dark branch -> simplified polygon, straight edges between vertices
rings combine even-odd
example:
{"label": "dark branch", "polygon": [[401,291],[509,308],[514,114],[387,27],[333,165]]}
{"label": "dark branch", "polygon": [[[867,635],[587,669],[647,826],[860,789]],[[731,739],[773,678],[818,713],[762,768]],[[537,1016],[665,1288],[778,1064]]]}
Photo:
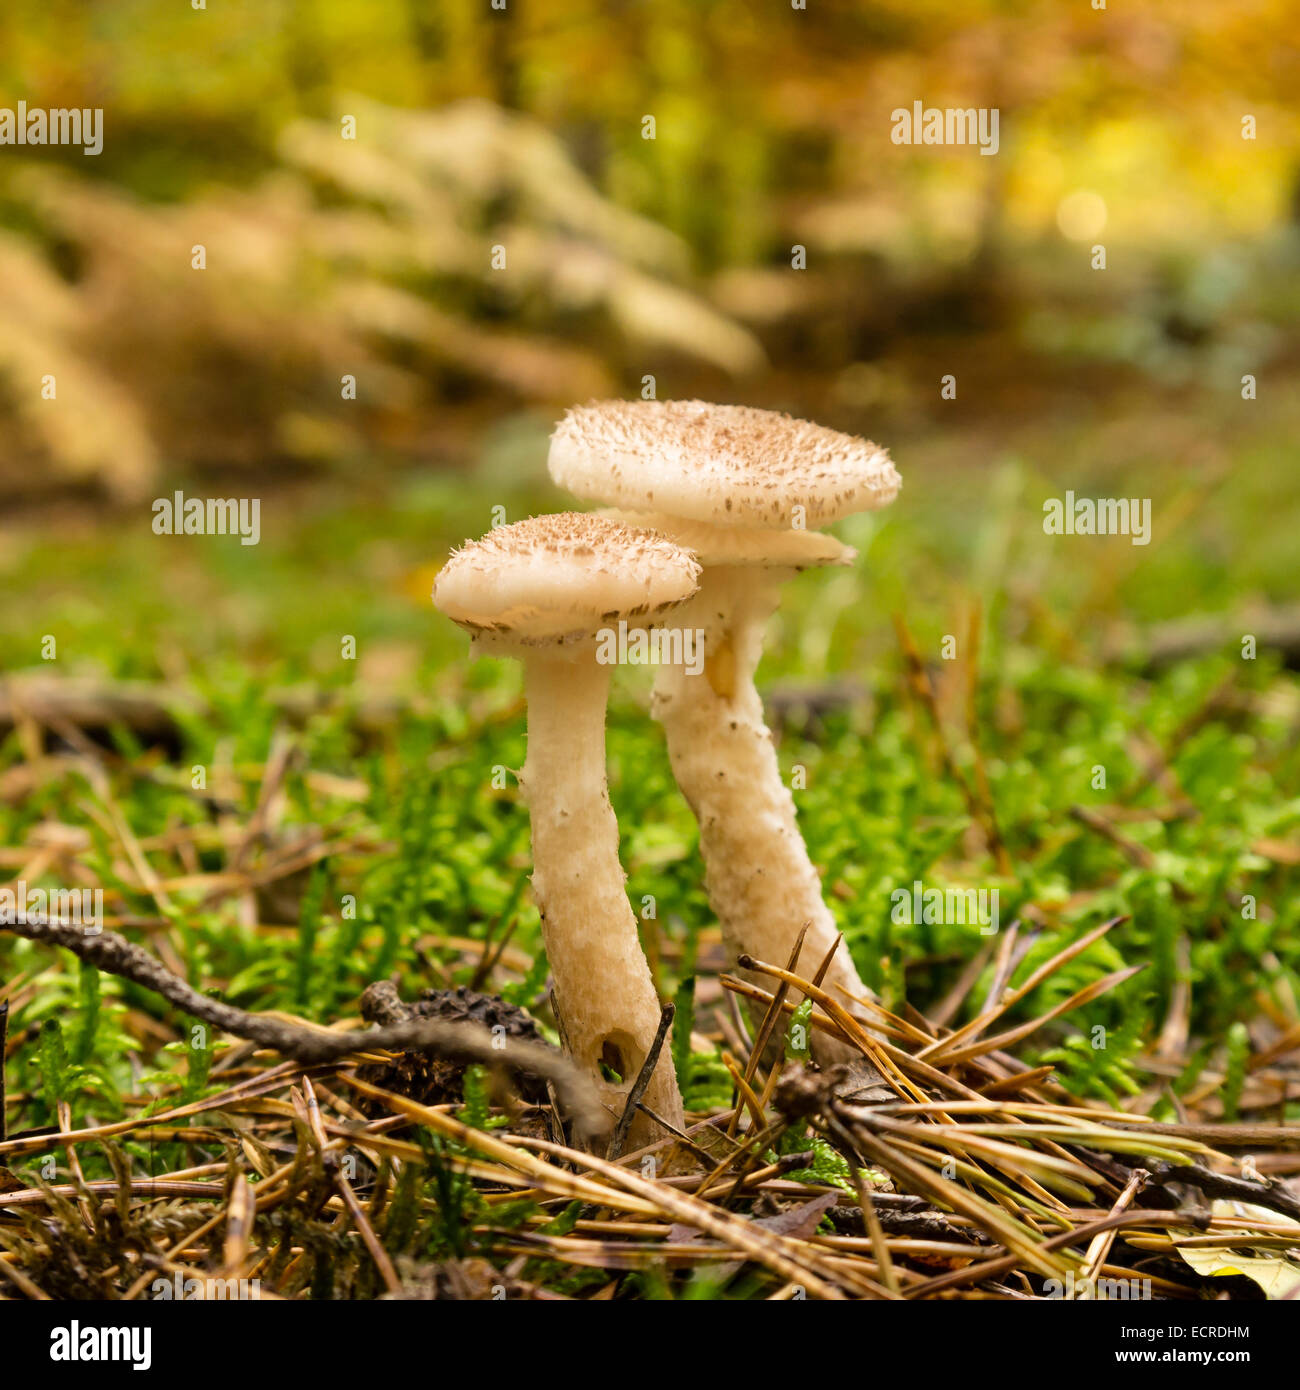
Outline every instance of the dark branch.
{"label": "dark branch", "polygon": [[504,1065],[551,1081],[574,1121],[598,1130],[604,1122],[594,1086],[566,1057],[544,1043],[528,1042],[495,1035],[474,1023],[423,1019],[358,1032],[334,1033],[243,1010],[199,992],[140,947],[113,932],[89,932],[82,926],[28,917],[23,921],[0,924],[0,929],[46,944],[62,947],[104,971],[148,988],[194,1017],[234,1036],[246,1038],[307,1066],[334,1062],[354,1053],[369,1051],[429,1050],[456,1062]]}
{"label": "dark branch", "polygon": [[1245,1202],[1277,1211],[1295,1220],[1300,1220],[1300,1201],[1279,1185],[1254,1182],[1216,1173],[1202,1165],[1162,1163],[1150,1169],[1149,1185],[1160,1187],[1170,1184],[1183,1184],[1196,1188],[1210,1198]]}

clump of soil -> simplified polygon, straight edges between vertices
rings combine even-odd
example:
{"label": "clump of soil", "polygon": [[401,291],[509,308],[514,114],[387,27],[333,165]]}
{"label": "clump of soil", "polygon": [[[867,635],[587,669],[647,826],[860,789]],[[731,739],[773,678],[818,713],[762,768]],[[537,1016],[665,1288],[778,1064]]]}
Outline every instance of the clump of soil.
{"label": "clump of soil", "polygon": [[[360,1005],[363,1019],[378,1026],[431,1018],[449,1022],[469,1022],[491,1030],[503,1029],[502,1036],[523,1041],[545,1042],[537,1023],[526,1011],[495,996],[460,987],[452,990],[428,989],[413,1003],[403,1002],[391,980],[373,982],[362,994]],[[399,1052],[387,1063],[366,1065],[358,1070],[359,1079],[430,1106],[461,1101],[465,1065],[422,1049]],[[545,1081],[509,1068],[504,1073],[517,1094],[528,1103],[545,1104],[548,1099]],[[373,1100],[362,1108],[377,1114],[389,1113]]]}

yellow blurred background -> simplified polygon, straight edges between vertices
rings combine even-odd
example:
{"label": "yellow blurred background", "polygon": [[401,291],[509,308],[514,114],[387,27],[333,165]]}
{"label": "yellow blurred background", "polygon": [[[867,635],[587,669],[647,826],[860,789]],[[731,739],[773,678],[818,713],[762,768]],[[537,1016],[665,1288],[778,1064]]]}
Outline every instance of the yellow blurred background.
{"label": "yellow blurred background", "polygon": [[[954,373],[967,439],[1041,413],[1235,394],[1243,372],[1277,380],[1294,371],[1300,284],[1300,21],[1289,3],[1047,3],[809,0],[807,8],[713,0],[375,0],[287,0],[259,5],[9,0],[0,16],[0,105],[103,107],[104,151],[0,147],[0,493],[14,500],[69,494],[138,500],[185,478],[369,477],[389,466],[469,467],[485,430],[516,413],[543,422],[572,401],[602,394],[705,396],[787,407],[848,428],[906,440],[950,423],[937,382]],[[998,109],[999,152],[892,143],[891,111],[924,106]],[[57,379],[57,410],[41,394],[47,376]]]}

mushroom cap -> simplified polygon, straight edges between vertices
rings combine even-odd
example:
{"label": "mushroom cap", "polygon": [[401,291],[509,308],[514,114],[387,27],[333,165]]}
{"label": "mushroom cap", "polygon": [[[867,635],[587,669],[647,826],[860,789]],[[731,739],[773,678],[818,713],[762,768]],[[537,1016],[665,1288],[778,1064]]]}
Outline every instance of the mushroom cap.
{"label": "mushroom cap", "polygon": [[792,529],[780,530],[765,527],[715,524],[656,513],[642,513],[605,509],[596,514],[633,526],[658,532],[693,554],[701,565],[796,569],[852,565],[858,552],[829,533],[815,530]]}
{"label": "mushroom cap", "polygon": [[606,623],[635,619],[648,626],[697,590],[700,567],[689,553],[666,538],[598,515],[571,512],[539,516],[496,528],[453,553],[435,579],[433,598],[439,610],[493,648],[582,641]]}
{"label": "mushroom cap", "polygon": [[789,529],[802,506],[801,521],[809,528],[825,525],[847,515],[884,506],[894,499],[902,482],[886,452],[873,443],[776,412],[735,405],[715,405],[697,401],[638,401],[608,400],[571,409],[552,434],[548,464],[553,480],[578,496],[634,511],[655,512],[716,524]]}

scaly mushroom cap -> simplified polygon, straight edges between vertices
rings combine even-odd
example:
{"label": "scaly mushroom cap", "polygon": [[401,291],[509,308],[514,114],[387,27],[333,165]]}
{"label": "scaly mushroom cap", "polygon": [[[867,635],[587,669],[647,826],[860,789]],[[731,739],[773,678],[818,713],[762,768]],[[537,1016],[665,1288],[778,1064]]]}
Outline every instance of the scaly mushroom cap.
{"label": "scaly mushroom cap", "polygon": [[884,506],[894,499],[902,482],[886,452],[873,443],[776,412],[735,405],[714,405],[697,401],[612,401],[595,402],[569,410],[552,435],[548,466],[553,479],[574,494],[628,510],[661,513],[716,524],[789,529],[802,506],[801,522],[811,530],[847,515]]}
{"label": "scaly mushroom cap", "polygon": [[500,648],[581,641],[602,626],[622,619],[648,625],[692,595],[698,587],[699,566],[688,552],[662,536],[595,515],[571,512],[540,516],[497,528],[453,553],[435,580],[433,595],[436,607],[487,646]]}
{"label": "scaly mushroom cap", "polygon": [[660,513],[643,513],[604,509],[597,514],[631,526],[658,532],[692,553],[702,566],[737,566],[763,568],[801,569],[852,565],[858,553],[828,532],[790,529],[780,530],[764,527],[728,526],[684,519]]}

